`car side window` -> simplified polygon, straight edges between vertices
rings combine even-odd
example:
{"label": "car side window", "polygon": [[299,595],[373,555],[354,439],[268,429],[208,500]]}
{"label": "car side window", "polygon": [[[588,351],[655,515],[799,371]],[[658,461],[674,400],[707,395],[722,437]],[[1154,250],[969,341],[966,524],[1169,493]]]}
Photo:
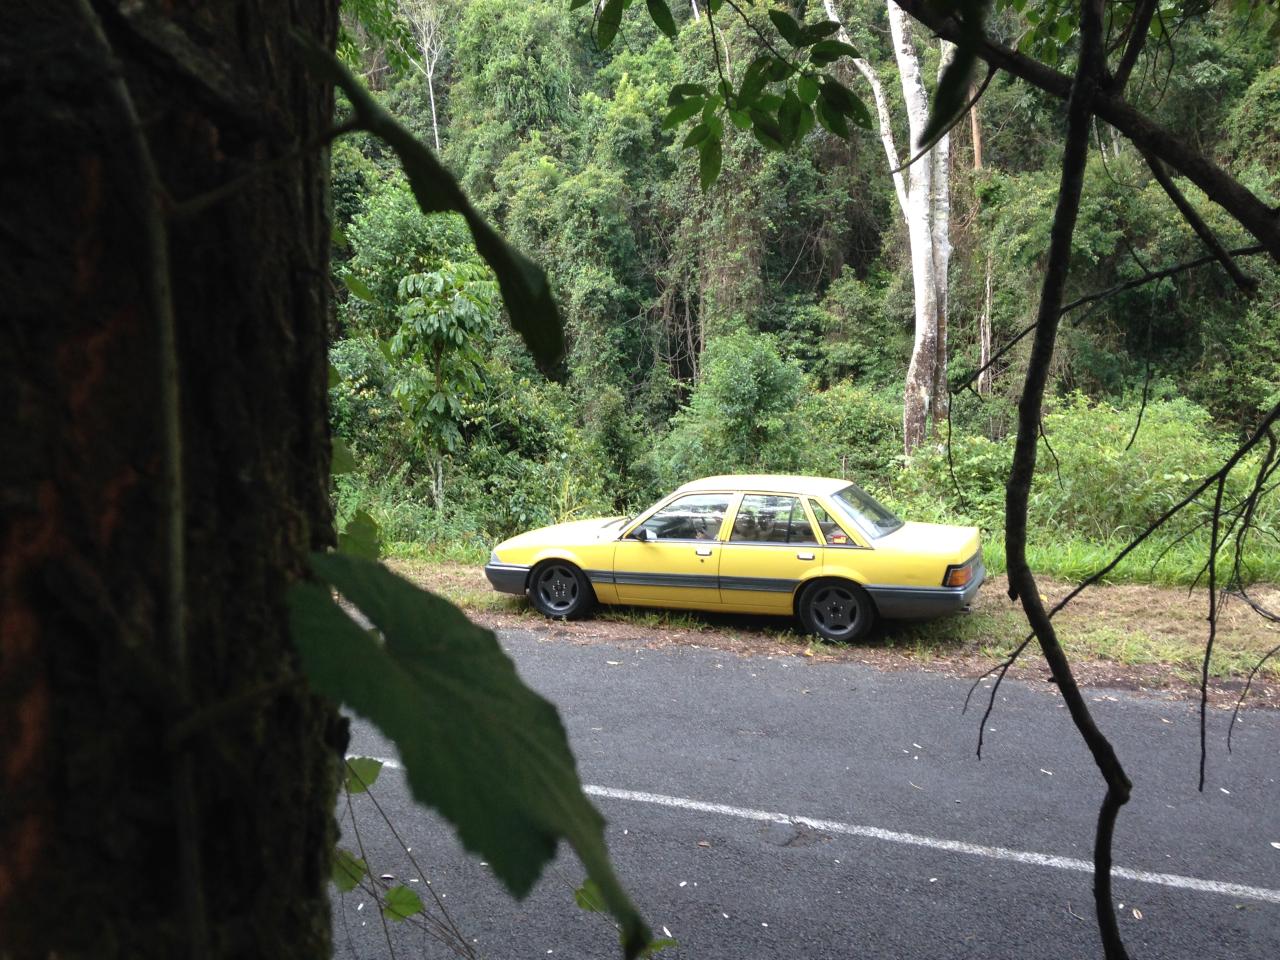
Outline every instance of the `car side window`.
{"label": "car side window", "polygon": [[851,541],[848,536],[839,525],[817,501],[810,499],[809,504],[826,543],[832,545],[850,545]]}
{"label": "car side window", "polygon": [[660,509],[636,529],[647,529],[659,540],[715,540],[731,499],[728,494],[692,494],[678,499]]}
{"label": "car side window", "polygon": [[736,515],[730,538],[731,542],[816,545],[811,525],[798,498],[787,496],[763,495],[746,495],[743,499]]}

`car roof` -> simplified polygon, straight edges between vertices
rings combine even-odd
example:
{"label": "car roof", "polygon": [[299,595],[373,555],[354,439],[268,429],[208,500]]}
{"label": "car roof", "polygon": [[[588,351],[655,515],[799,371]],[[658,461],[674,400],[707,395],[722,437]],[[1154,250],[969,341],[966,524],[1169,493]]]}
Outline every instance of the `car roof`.
{"label": "car roof", "polygon": [[850,480],[792,475],[762,475],[721,475],[703,478],[686,483],[674,492],[723,491],[747,491],[773,493],[789,493],[813,496],[829,495],[850,485]]}

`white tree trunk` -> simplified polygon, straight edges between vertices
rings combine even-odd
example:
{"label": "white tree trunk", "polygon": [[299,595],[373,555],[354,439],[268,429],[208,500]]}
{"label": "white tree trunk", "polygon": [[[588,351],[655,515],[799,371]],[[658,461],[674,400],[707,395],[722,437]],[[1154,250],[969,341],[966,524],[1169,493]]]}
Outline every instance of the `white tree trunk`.
{"label": "white tree trunk", "polygon": [[[949,417],[949,381],[947,368],[948,352],[949,292],[949,265],[953,249],[950,239],[950,133],[940,138],[931,151],[932,168],[931,231],[937,324],[936,359],[934,368],[933,399],[933,415],[935,424]],[[938,77],[955,58],[956,45],[940,40],[941,53]]]}
{"label": "white tree trunk", "polygon": [[[932,228],[934,172],[933,156],[925,155],[907,169],[908,207],[906,217],[910,244],[915,302],[915,336],[904,392],[904,449],[908,454],[923,441],[931,411],[936,378],[938,337],[938,289],[935,276],[934,235]],[[928,97],[923,82],[919,60],[910,31],[910,22],[905,12],[890,0],[886,2],[895,58],[899,71],[912,148],[919,144],[928,118]]]}
{"label": "white tree trunk", "polygon": [[988,365],[991,359],[991,316],[992,294],[992,256],[989,251],[986,260],[984,304],[979,323],[979,367],[980,371],[977,382],[977,391],[980,396],[989,396],[991,392],[992,373]]}
{"label": "white tree trunk", "polygon": [[[867,60],[857,59],[853,62],[872,89],[881,141],[889,163],[895,191],[907,229],[912,268],[915,322],[913,347],[904,390],[904,449],[908,454],[923,441],[931,415],[946,414],[947,391],[946,374],[947,342],[946,336],[947,280],[951,253],[949,172],[950,168],[949,136],[941,139],[926,155],[918,159],[903,172],[894,141],[888,102],[876,70]],[[919,57],[912,39],[908,15],[891,0],[886,2],[895,59],[899,70],[912,148],[917,148],[928,118],[928,95],[922,79]],[[833,0],[823,0],[828,19],[842,23]],[[943,44],[943,63],[955,55],[953,45]],[[838,37],[845,42],[851,42],[842,25]]]}
{"label": "white tree trunk", "polygon": [[441,28],[441,12],[434,0],[400,0],[400,11],[412,29],[417,49],[418,57],[410,59],[427,80],[432,121],[434,148],[439,153],[440,143],[436,101],[434,93],[434,74],[445,52],[443,32]]}

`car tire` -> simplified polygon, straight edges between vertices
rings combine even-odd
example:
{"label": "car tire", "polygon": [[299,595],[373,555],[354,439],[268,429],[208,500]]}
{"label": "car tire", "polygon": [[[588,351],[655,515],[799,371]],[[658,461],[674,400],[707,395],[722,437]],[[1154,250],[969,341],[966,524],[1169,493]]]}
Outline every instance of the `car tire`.
{"label": "car tire", "polygon": [[580,569],[573,564],[562,560],[550,560],[536,565],[530,576],[528,590],[529,599],[535,608],[549,618],[563,620],[577,619],[583,617],[595,606],[596,599],[590,582]]}
{"label": "car tire", "polygon": [[807,585],[798,598],[797,613],[805,630],[829,642],[851,642],[865,637],[877,620],[877,611],[871,598],[862,587],[848,580],[824,579]]}

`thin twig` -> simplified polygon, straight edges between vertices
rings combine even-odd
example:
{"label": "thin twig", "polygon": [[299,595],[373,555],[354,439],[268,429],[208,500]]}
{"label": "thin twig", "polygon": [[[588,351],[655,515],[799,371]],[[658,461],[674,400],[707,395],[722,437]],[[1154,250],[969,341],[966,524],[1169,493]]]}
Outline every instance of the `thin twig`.
{"label": "thin twig", "polygon": [[1270,427],[1280,419],[1280,403],[1276,404],[1254,434],[1236,449],[1220,469],[1203,480],[1192,492],[1166,511],[1113,557],[1109,563],[1092,574],[1079,584],[1049,611],[1050,618],[1067,606],[1075,597],[1110,573],[1123,559],[1175,515],[1195,500],[1206,490],[1231,471],[1238,463],[1268,432]]}
{"label": "thin twig", "polygon": [[1043,419],[1041,419],[1038,425],[1040,438],[1043,442],[1049,454],[1053,461],[1057,481],[1060,489],[1065,490],[1065,485],[1062,478],[1059,459],[1054,451],[1044,428]]}
{"label": "thin twig", "polygon": [[1141,154],[1157,181],[1183,217],[1208,249],[1221,264],[1228,275],[1240,290],[1250,297],[1257,291],[1258,281],[1244,274],[1212,230],[1187,199],[1167,171],[1162,161],[1148,150],[1140,150]]}
{"label": "thin twig", "polygon": [[1210,543],[1209,576],[1208,592],[1209,596],[1209,631],[1204,654],[1200,690],[1199,730],[1200,742],[1199,775],[1199,792],[1204,790],[1207,749],[1206,724],[1207,720],[1208,678],[1218,619],[1217,562],[1216,556],[1219,542],[1219,523],[1226,476],[1222,475],[1217,482]]}
{"label": "thin twig", "polygon": [[[372,792],[371,785],[366,783],[348,761],[347,767],[348,771],[364,789],[365,793],[383,819],[395,839],[400,845],[419,877],[426,881],[426,874],[413,856],[410,848],[399,834],[392,820],[387,815]],[[467,952],[459,954],[470,957],[475,955],[462,932],[453,921],[441,899],[432,886],[427,882],[428,888],[447,925],[446,930]]]}
{"label": "thin twig", "polygon": [[1269,651],[1255,664],[1248,677],[1245,685],[1236,703],[1228,729],[1227,745],[1228,753],[1232,752],[1232,737],[1241,706],[1250,690],[1255,677],[1262,667],[1269,659],[1280,651],[1280,644]]}
{"label": "thin twig", "polygon": [[1154,323],[1154,314],[1149,312],[1147,320],[1145,351],[1145,370],[1144,383],[1140,406],[1132,434],[1124,449],[1126,453],[1132,448],[1137,439],[1148,403],[1150,387],[1152,376],[1152,335]]}
{"label": "thin twig", "polygon": [[[352,804],[350,791],[346,786],[344,777],[344,791],[346,803],[361,860],[366,864],[368,870],[369,859],[365,850]],[[395,960],[395,951],[390,936],[389,929],[384,910],[380,901],[377,906],[391,960]]]}
{"label": "thin twig", "polygon": [[[1060,315],[1064,315],[1082,306],[1095,304],[1125,291],[1211,263],[1220,262],[1216,256],[1207,255],[1150,273],[1138,278],[1122,282],[1104,290],[1084,295],[1060,307]],[[1036,329],[1037,324],[1033,322],[1019,332],[1009,341],[993,354],[987,363],[972,373],[959,385],[952,387],[951,392],[955,393],[967,386],[1004,356],[1011,348]],[[1267,253],[1266,247],[1260,244],[1235,248],[1227,252],[1233,257],[1248,256]],[[1073,322],[1077,325],[1083,322],[1082,318]]]}

